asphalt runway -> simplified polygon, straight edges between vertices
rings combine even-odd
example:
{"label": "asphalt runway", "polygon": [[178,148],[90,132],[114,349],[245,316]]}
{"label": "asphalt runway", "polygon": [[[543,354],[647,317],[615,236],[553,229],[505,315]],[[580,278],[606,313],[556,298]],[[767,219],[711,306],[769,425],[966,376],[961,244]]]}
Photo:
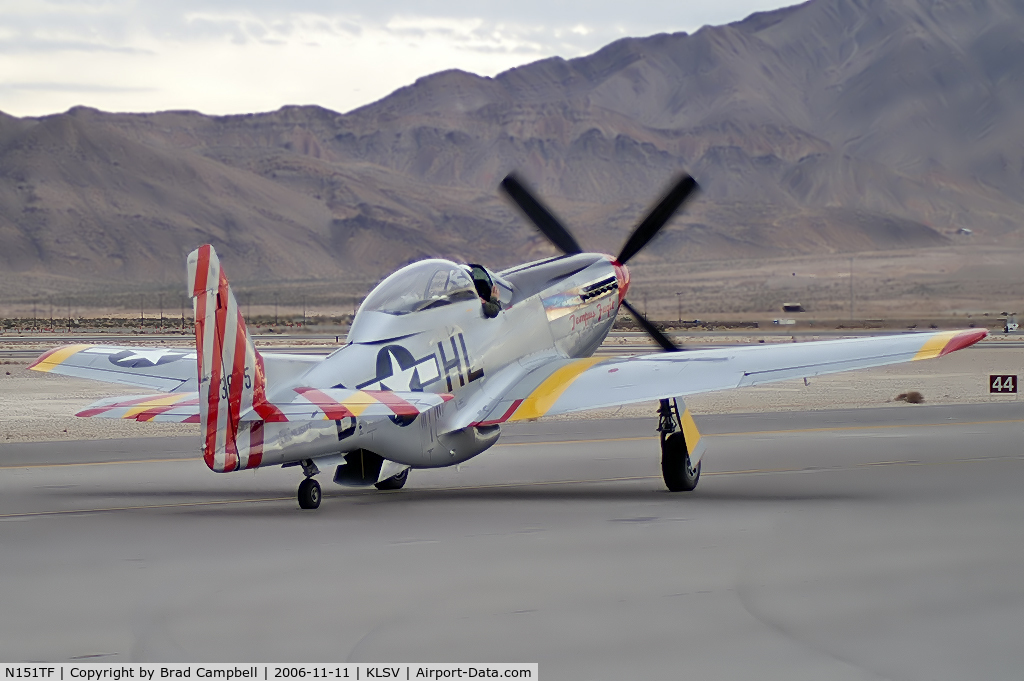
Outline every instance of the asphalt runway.
{"label": "asphalt runway", "polygon": [[1009,403],[968,406],[908,406],[863,410],[697,417],[709,440],[702,479],[694,494],[670,494],[662,488],[653,419],[554,421],[508,427],[497,447],[457,469],[413,472],[406,490],[384,493],[324,485],[325,500],[316,512],[300,511],[293,497],[300,476],[294,468],[214,475],[197,459],[198,437],[0,445],[0,661],[539,662],[541,679],[924,679],[1019,678],[1024,662],[1024,502],[1024,405]]}

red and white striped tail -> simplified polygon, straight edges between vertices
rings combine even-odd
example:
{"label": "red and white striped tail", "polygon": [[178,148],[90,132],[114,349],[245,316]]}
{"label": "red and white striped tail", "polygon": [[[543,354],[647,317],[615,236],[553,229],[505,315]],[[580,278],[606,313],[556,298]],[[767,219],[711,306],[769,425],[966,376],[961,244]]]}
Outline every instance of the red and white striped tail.
{"label": "red and white striped tail", "polygon": [[[203,245],[188,255],[188,284],[194,307],[200,403],[200,419],[204,440],[204,460],[211,469],[220,473],[258,467],[262,461],[264,422],[284,420],[277,409],[267,403],[265,373],[262,358],[251,342],[244,321],[215,251],[211,245]],[[264,420],[240,422],[240,416],[252,409]]]}

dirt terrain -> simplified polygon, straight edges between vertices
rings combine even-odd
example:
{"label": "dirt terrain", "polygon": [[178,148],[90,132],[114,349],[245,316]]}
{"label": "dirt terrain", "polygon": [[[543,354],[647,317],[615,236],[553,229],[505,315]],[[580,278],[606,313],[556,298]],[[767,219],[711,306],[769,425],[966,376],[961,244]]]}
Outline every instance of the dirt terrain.
{"label": "dirt terrain", "polygon": [[[1024,290],[1024,250],[975,244],[966,236],[961,243],[941,248],[860,253],[735,260],[686,260],[668,265],[648,257],[645,251],[630,262],[631,286],[628,299],[652,320],[667,322],[698,319],[770,323],[777,318],[793,318],[799,323],[835,328],[854,319],[860,326],[867,320],[909,320],[926,328],[930,322],[968,326],[971,322],[995,326],[995,320],[1006,313],[1023,312]],[[191,322],[191,305],[184,293],[184,284],[177,281],[159,287],[115,285],[79,288],[76,292],[58,296],[0,297],[0,317],[20,320],[11,324],[48,326],[52,314],[57,328],[67,327],[67,319],[110,317],[122,319],[124,328],[137,328],[140,314],[146,317],[147,332],[155,331],[162,311],[165,328]],[[237,281],[225,265],[244,315],[266,328],[278,317],[280,330],[306,319],[322,328],[348,319],[379,279],[368,277],[318,281]],[[799,302],[806,312],[794,315],[782,312],[784,303]],[[658,251],[658,239],[647,250]],[[851,264],[853,311],[851,316]],[[184,260],[179,271],[184,280]],[[671,226],[663,237],[671,237]]]}

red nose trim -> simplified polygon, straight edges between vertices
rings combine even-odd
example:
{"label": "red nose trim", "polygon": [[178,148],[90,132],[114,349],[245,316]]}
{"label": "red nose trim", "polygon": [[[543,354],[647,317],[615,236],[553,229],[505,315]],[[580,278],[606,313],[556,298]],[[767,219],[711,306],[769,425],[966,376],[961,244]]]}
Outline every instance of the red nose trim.
{"label": "red nose trim", "polygon": [[629,287],[630,281],[630,276],[628,268],[624,265],[613,259],[611,262],[614,268],[616,277],[618,281],[618,291],[619,305],[625,297]]}

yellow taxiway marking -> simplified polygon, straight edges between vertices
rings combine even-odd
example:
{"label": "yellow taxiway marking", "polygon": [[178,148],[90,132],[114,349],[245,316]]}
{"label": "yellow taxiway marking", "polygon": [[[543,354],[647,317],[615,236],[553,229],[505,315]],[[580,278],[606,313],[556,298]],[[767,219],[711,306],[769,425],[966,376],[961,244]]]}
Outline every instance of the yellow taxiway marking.
{"label": "yellow taxiway marking", "polygon": [[[813,467],[762,469],[750,469],[708,472],[702,472],[702,476],[718,476],[781,473],[797,473],[834,472],[869,467],[893,465],[938,465],[998,461],[1024,461],[1024,455],[1005,455],[930,462],[924,462],[915,460],[872,462],[853,464],[841,467]],[[541,486],[591,484],[628,481],[661,480],[663,476],[652,475],[648,476],[629,476],[594,479],[545,481],[506,483],[495,483],[471,486],[414,488],[404,492],[431,492]]]}
{"label": "yellow taxiway marking", "polygon": [[[913,466],[957,464],[998,461],[1024,461],[1024,455],[1005,455],[926,462],[914,460],[868,462],[842,466],[751,469],[705,472],[701,476],[717,476],[788,473],[814,473],[847,471],[869,467],[903,465]],[[0,520],[51,516],[72,515],[124,511],[196,507],[220,505],[293,501],[294,496],[205,501],[78,509],[0,514]],[[480,485],[414,488],[405,490],[404,494],[417,493],[452,492],[477,490],[547,486],[594,484],[630,481],[661,480],[661,475],[645,476],[627,476],[593,479],[498,483]],[[380,497],[379,492],[363,491],[336,496],[352,498],[369,496]],[[325,499],[337,495],[325,495]]]}
{"label": "yellow taxiway marking", "polygon": [[163,458],[132,460],[87,462],[54,463],[46,464],[21,464],[0,466],[0,470],[17,469],[63,468],[72,467],[103,466],[129,464],[164,463],[201,461],[201,457],[190,457],[188,458]]}
{"label": "yellow taxiway marking", "polygon": [[[869,430],[953,426],[994,425],[1003,424],[1024,423],[1024,419],[1010,419],[1006,420],[977,421],[965,422],[958,421],[929,424],[916,423],[904,424],[822,427],[816,428],[765,430],[757,431],[741,431],[722,433],[701,433],[701,437],[727,437],[774,434],[789,434]],[[497,443],[494,447],[542,446],[564,444],[586,444],[593,443],[634,441],[659,439],[655,436],[638,436],[615,438],[605,438],[552,441],[544,441],[513,443]]]}
{"label": "yellow taxiway marking", "polygon": [[286,497],[260,498],[229,500],[214,500],[198,502],[189,502],[113,507],[109,507],[86,509],[71,509],[51,511],[25,512],[21,513],[0,514],[0,519],[13,518],[50,516],[138,510],[169,508],[205,506],[293,500],[294,496]]}
{"label": "yellow taxiway marking", "polygon": [[879,425],[841,426],[813,428],[731,432],[732,433],[703,434],[707,437],[719,437],[753,435],[806,433],[869,430],[933,427],[956,426],[990,425],[1024,423],[1024,419],[1009,419],[1005,420],[975,421],[966,422],[962,421],[954,421],[928,424],[916,423]]}
{"label": "yellow taxiway marking", "polygon": [[[873,430],[930,427],[989,425],[1024,423],[1024,419],[1003,420],[960,422],[948,422],[929,424],[897,424],[866,426],[841,426],[817,428],[768,430],[756,431],[741,431],[725,433],[701,433],[704,438],[761,435]],[[82,462],[40,464],[21,464],[0,466],[0,470],[19,469],[81,467],[132,464],[187,462],[201,461],[201,457],[168,458],[115,461]],[[642,436],[551,441],[539,441],[512,443],[497,443],[494,448],[515,447],[564,445],[651,440],[659,439],[657,435],[652,436]]]}
{"label": "yellow taxiway marking", "polygon": [[701,473],[703,476],[781,473],[807,473],[847,471],[862,468],[885,466],[924,466],[958,464],[1000,461],[1024,461],[1024,455],[1004,455],[1002,456],[989,456],[938,461],[903,460],[855,463],[842,466],[832,466],[766,469],[752,469]]}
{"label": "yellow taxiway marking", "polygon": [[582,439],[558,441],[540,441],[513,443],[501,443],[493,445],[496,448],[503,447],[542,446],[566,444],[583,444],[607,442],[619,442],[658,439],[658,436],[634,436],[632,437],[610,438]]}

